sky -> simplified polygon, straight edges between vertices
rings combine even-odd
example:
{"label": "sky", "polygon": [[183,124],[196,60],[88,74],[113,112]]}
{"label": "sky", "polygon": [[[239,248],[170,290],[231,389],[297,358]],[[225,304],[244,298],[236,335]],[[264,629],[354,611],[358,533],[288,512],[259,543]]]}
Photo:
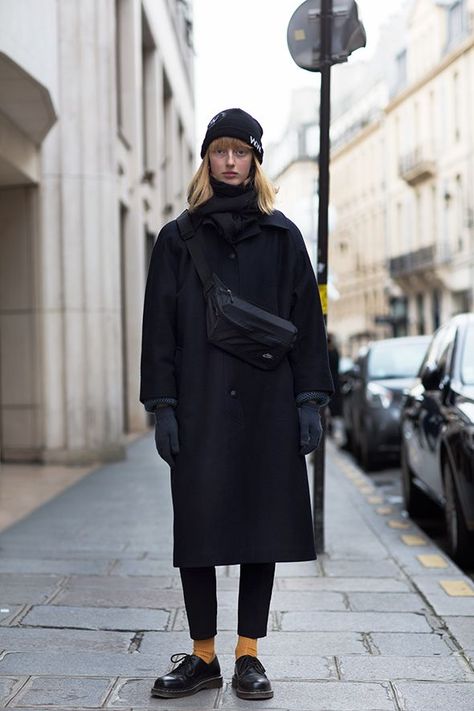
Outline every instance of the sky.
{"label": "sky", "polygon": [[[196,95],[196,139],[199,148],[210,118],[225,108],[239,107],[251,113],[264,126],[263,145],[279,140],[285,128],[292,89],[314,85],[316,91],[319,84],[318,75],[299,68],[292,59],[287,46],[287,27],[293,13],[300,4],[300,0],[194,0],[194,28]],[[405,0],[358,0],[359,15],[365,26],[368,38],[367,48],[358,50],[349,58],[350,62],[368,59],[375,48],[379,27],[388,20],[393,13],[400,9]]]}

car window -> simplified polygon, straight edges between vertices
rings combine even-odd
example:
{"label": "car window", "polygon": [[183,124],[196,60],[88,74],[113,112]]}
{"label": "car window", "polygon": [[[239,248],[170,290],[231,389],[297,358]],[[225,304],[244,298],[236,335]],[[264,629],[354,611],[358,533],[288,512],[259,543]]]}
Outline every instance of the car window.
{"label": "car window", "polygon": [[461,379],[464,384],[470,385],[474,385],[474,325],[470,325],[467,332],[464,344],[461,362]]}
{"label": "car window", "polygon": [[456,338],[456,329],[454,326],[450,326],[445,329],[444,338],[440,345],[440,351],[438,354],[437,366],[441,375],[449,375],[451,363],[451,356]]}
{"label": "car window", "polygon": [[435,333],[432,339],[431,343],[424,359],[421,366],[421,371],[427,363],[431,363],[435,364],[438,363],[440,353],[445,340],[446,332],[446,327],[442,327]]}
{"label": "car window", "polygon": [[394,346],[393,342],[385,343],[381,342],[376,344],[372,347],[368,357],[368,376],[372,379],[380,379],[414,377],[417,373],[426,351],[427,344],[423,341],[404,341]]}

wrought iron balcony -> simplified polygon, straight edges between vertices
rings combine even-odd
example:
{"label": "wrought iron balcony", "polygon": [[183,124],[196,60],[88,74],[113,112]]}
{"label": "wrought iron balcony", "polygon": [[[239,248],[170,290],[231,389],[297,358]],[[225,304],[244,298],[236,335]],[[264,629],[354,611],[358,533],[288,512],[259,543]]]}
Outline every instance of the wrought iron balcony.
{"label": "wrought iron balcony", "polygon": [[400,158],[399,163],[399,175],[404,180],[412,187],[435,176],[436,172],[436,163],[434,159],[434,155],[432,150],[425,146],[417,146],[414,150]]}
{"label": "wrought iron balcony", "polygon": [[412,252],[406,253],[394,258],[390,259],[389,266],[390,276],[393,278],[405,277],[420,271],[425,271],[433,268],[435,260],[435,248],[432,244],[431,246],[424,247]]}

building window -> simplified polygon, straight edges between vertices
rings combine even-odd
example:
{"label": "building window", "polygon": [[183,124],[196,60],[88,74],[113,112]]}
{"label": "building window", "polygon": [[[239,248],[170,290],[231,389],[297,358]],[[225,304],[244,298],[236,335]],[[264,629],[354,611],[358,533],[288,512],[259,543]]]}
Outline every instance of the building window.
{"label": "building window", "polygon": [[119,131],[122,131],[123,119],[122,96],[123,87],[122,68],[123,36],[123,7],[122,0],[115,0],[115,56],[116,78],[116,107],[117,123]]}
{"label": "building window", "polygon": [[457,0],[447,9],[448,15],[447,21],[448,23],[447,33],[448,37],[447,42],[447,49],[450,49],[454,43],[460,40],[466,32],[467,28],[467,24],[465,0]]}
{"label": "building window", "polygon": [[439,289],[435,289],[432,293],[432,316],[433,332],[439,328],[441,320],[441,297]]}
{"label": "building window", "polygon": [[459,88],[459,75],[457,71],[453,75],[453,101],[452,105],[453,109],[453,119],[454,139],[457,143],[460,139],[461,134],[460,121],[460,100],[461,100]]}
{"label": "building window", "polygon": [[463,242],[464,220],[464,205],[463,182],[462,177],[459,173],[456,177],[456,217],[457,247],[458,251],[462,251],[464,246]]}
{"label": "building window", "polygon": [[426,331],[425,328],[424,303],[424,294],[419,292],[416,296],[416,309],[417,331],[418,335],[424,335]]}
{"label": "building window", "polygon": [[396,57],[396,90],[400,90],[406,85],[407,81],[407,50],[403,49]]}

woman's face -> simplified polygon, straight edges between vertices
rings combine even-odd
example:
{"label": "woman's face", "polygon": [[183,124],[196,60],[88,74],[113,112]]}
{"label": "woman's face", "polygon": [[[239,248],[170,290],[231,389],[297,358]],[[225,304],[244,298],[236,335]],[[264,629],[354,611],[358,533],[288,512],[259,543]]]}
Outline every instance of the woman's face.
{"label": "woman's face", "polygon": [[228,138],[216,139],[211,145],[209,150],[210,172],[215,179],[230,185],[241,185],[246,182],[249,177],[253,159],[252,149],[243,142],[236,139]]}

